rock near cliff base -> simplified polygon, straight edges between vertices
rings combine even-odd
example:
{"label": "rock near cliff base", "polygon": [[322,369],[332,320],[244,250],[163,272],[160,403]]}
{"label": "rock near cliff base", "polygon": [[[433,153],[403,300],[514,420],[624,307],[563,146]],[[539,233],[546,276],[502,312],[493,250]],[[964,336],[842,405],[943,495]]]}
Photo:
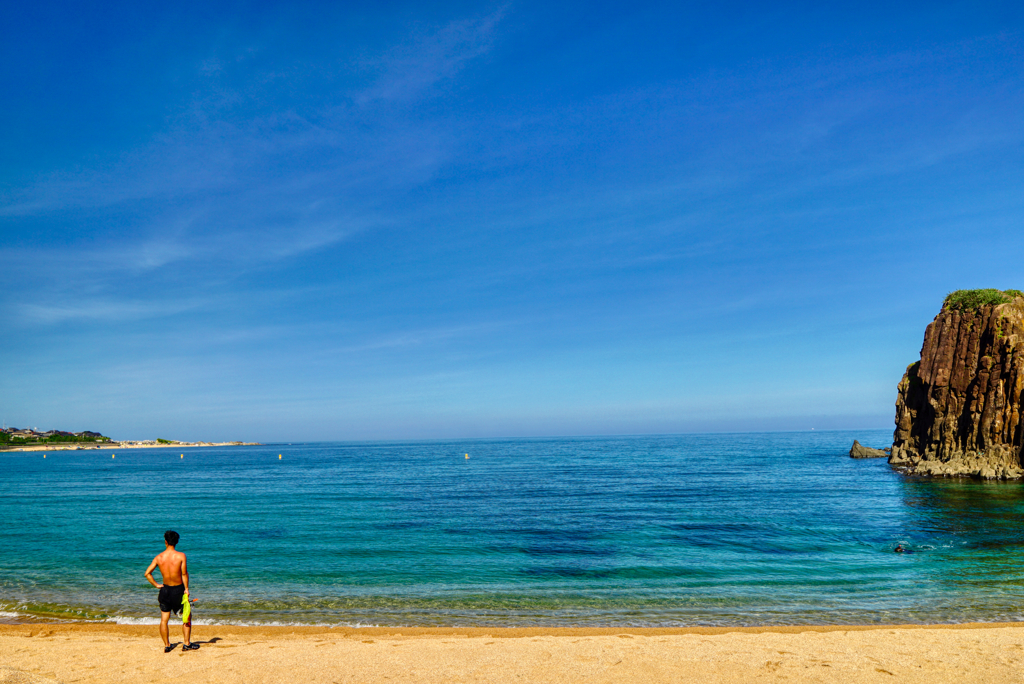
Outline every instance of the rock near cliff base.
{"label": "rock near cliff base", "polygon": [[886,457],[890,455],[890,450],[875,449],[861,445],[858,440],[855,439],[849,453],[849,457],[858,459],[865,458],[875,458]]}

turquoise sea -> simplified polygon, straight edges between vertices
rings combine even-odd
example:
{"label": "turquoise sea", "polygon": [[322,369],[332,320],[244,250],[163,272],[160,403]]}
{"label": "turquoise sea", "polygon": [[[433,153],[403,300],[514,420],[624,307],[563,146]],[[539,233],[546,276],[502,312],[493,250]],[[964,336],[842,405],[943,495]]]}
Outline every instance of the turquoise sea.
{"label": "turquoise sea", "polygon": [[[883,459],[856,462],[846,455],[853,438],[878,447],[890,442],[890,431],[864,431],[428,442],[299,444],[220,448],[101,451],[0,453],[0,617],[156,622],[156,593],[142,576],[169,527],[181,533],[180,549],[188,554],[198,622],[376,625],[523,625],[636,626],[958,622],[1024,620],[1024,485],[963,480],[928,481],[895,474]],[[894,554],[896,542],[907,544],[915,553]]]}

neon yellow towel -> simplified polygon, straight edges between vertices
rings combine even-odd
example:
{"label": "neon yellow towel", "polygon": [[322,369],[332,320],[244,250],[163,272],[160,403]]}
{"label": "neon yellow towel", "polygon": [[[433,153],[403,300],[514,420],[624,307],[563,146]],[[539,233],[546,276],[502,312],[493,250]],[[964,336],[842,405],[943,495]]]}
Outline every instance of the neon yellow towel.
{"label": "neon yellow towel", "polygon": [[184,592],[183,598],[182,623],[185,624],[190,624],[191,606],[188,592]]}

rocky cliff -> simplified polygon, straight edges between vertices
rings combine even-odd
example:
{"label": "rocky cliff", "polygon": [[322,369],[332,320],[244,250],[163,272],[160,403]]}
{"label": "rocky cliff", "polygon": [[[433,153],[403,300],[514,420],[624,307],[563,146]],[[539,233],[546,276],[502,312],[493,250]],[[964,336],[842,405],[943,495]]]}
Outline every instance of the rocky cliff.
{"label": "rocky cliff", "polygon": [[955,292],[947,297],[939,314],[926,329],[920,361],[909,366],[898,387],[894,441],[889,463],[907,473],[927,475],[1017,479],[1024,478],[1022,459],[1022,391],[1024,387],[1024,293],[1019,291],[977,290]]}

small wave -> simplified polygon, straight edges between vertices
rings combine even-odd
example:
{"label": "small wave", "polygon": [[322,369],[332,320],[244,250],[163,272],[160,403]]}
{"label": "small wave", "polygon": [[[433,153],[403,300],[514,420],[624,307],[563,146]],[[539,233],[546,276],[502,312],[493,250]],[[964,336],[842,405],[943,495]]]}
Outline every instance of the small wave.
{"label": "small wave", "polygon": [[195,623],[193,624],[200,624],[229,626],[258,627],[312,627],[335,628],[369,628],[386,626],[374,623],[352,622],[309,622],[287,621],[242,621],[209,622]]}
{"label": "small wave", "polygon": [[[148,617],[142,618],[138,618],[117,616],[105,619],[104,622],[126,625],[159,625],[161,621],[157,618]],[[197,620],[195,624],[199,624]]]}
{"label": "small wave", "polygon": [[[281,621],[273,620],[269,621],[237,620],[193,620],[192,625],[197,626],[227,626],[260,627],[323,627],[366,628],[383,626],[375,623],[355,622],[321,622]],[[150,626],[160,625],[160,619],[149,617],[139,617],[117,616],[108,618],[104,622],[121,625]],[[174,626],[173,619],[170,626]]]}

